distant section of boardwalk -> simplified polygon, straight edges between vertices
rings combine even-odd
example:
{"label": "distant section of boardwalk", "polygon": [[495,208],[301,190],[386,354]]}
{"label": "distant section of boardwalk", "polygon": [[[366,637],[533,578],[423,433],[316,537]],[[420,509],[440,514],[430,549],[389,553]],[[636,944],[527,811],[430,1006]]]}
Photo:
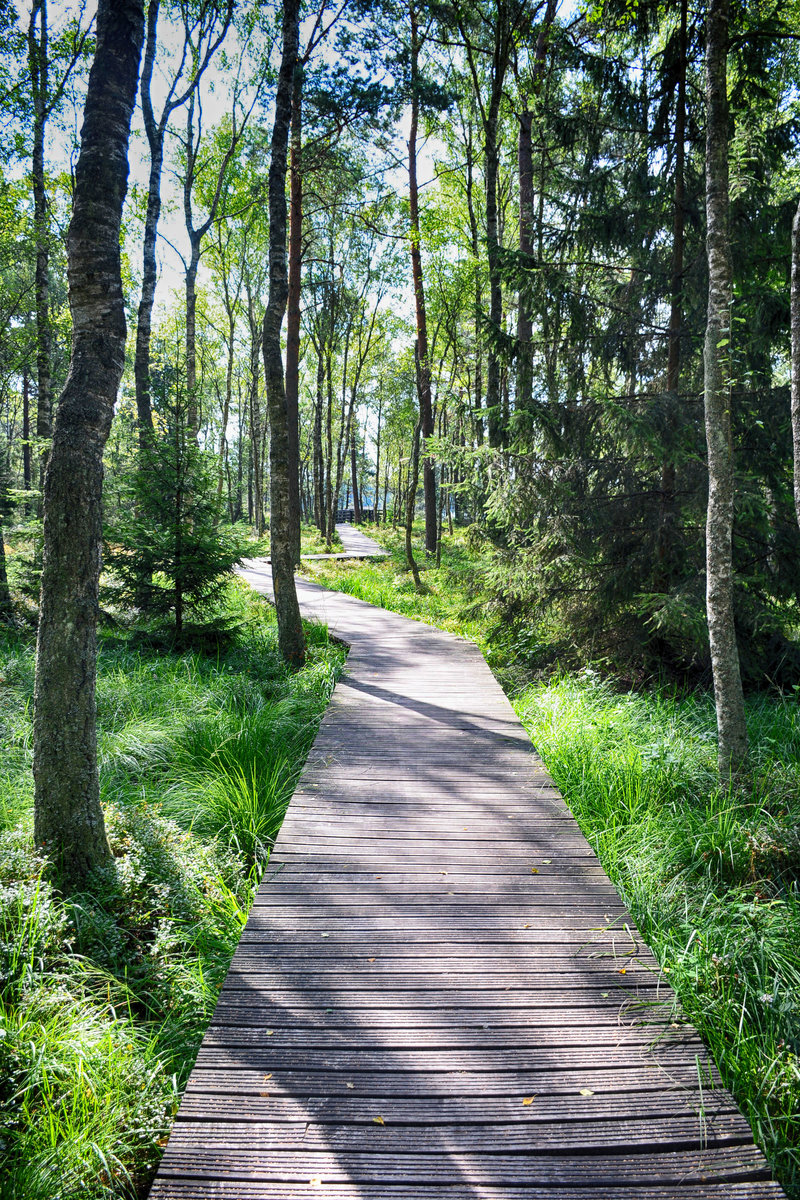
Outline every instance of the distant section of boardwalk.
{"label": "distant section of boardwalk", "polygon": [[336,525],[336,529],[343,546],[343,551],[334,553],[304,554],[300,556],[304,560],[331,560],[366,559],[388,557],[387,551],[374,540],[350,524],[342,523]]}
{"label": "distant section of boardwalk", "polygon": [[[467,642],[352,599],[301,583],[302,608],[352,645],[345,677],[336,689],[278,840],[180,1108],[150,1200],[540,1200],[668,1200],[760,1200],[783,1195],[694,1031],[681,1020],[668,985],[477,649]],[[255,588],[269,590],[269,570],[256,561],[243,573]]]}

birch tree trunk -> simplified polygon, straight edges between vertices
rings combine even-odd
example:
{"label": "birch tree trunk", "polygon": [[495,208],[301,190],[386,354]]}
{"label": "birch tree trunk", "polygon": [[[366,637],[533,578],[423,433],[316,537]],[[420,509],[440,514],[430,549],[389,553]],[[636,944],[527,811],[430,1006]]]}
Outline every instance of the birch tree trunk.
{"label": "birch tree trunk", "polygon": [[302,226],[303,193],[302,186],[302,113],[303,67],[299,62],[295,67],[292,84],[290,184],[290,214],[286,359],[286,396],[289,461],[289,533],[295,566],[300,566],[301,522],[299,485],[300,467],[299,436],[299,377],[301,314]]}
{"label": "birch tree trunk", "polygon": [[67,886],[79,885],[89,870],[108,861],[109,851],[99,796],[96,742],[96,631],[101,544],[102,458],[124,363],[126,330],[120,263],[120,225],[128,175],[128,145],[144,31],[143,0],[100,0],[97,16],[97,46],[87,90],[71,222],[67,239],[69,291],[73,333],[69,374],[59,404],[44,488],[44,550],[34,709],[35,840],[47,852]]}
{"label": "birch tree trunk", "polygon": [[733,612],[732,538],[734,506],[734,477],[731,420],[731,358],[730,353],[732,286],[732,268],[729,235],[727,56],[730,0],[710,0],[707,15],[706,72],[707,125],[706,142],[706,195],[709,289],[704,354],[705,419],[709,481],[706,542],[706,601],[718,729],[718,762],[720,778],[723,786],[744,771],[747,758],[747,738],[743,694]]}
{"label": "birch tree trunk", "polygon": [[299,0],[285,0],[283,20],[283,50],[276,95],[269,176],[269,295],[263,323],[263,353],[270,428],[270,534],[271,560],[280,650],[286,662],[297,669],[305,662],[305,644],[294,578],[294,551],[291,534],[290,501],[290,445],[285,384],[281,346],[281,328],[288,298],[288,277],[286,235],[287,216],[286,193],[287,152],[291,115],[293,79],[298,57],[299,27]]}
{"label": "birch tree trunk", "polygon": [[434,432],[434,424],[426,310],[421,256],[417,168],[417,143],[419,116],[419,93],[420,89],[418,62],[421,45],[416,8],[412,2],[409,8],[411,36],[411,121],[408,145],[409,161],[409,202],[411,222],[410,244],[415,304],[417,339],[417,388],[419,400],[420,423],[423,446],[423,489],[425,512],[425,549],[427,554],[435,554],[437,533],[436,512],[436,483],[434,463],[427,450],[427,442]]}

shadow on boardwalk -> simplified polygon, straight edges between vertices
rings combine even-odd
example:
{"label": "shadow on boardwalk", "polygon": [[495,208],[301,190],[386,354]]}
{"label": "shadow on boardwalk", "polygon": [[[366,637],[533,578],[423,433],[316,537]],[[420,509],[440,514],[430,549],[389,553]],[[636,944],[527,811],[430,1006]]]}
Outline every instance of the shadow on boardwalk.
{"label": "shadow on boardwalk", "polygon": [[[474,645],[354,600],[302,584],[303,612],[323,620],[351,646],[350,657],[295,794],[189,1083],[153,1192],[154,1200],[323,1197],[341,1200],[534,1200],[538,1197],[753,1200],[782,1195],[695,1033],[679,1016],[671,991]],[[253,564],[244,577],[267,591],[264,566]]]}

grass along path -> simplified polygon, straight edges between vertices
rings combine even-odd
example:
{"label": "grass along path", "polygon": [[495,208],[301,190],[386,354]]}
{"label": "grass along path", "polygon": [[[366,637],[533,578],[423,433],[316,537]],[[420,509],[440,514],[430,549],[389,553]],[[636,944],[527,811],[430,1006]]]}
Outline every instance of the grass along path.
{"label": "grass along path", "polygon": [[394,559],[370,564],[326,564],[308,572],[320,583],[471,638],[484,650],[561,791],[668,975],[691,1021],[706,1040],[725,1080],[752,1124],[757,1139],[792,1200],[800,1200],[800,706],[797,696],[761,695],[747,701],[753,773],[751,792],[741,799],[721,793],[716,778],[716,738],[713,700],[702,693],[679,699],[662,691],[622,692],[590,670],[525,686],[525,657],[547,640],[547,631],[530,631],[525,637],[503,627],[483,594],[484,554],[471,552],[462,533],[444,549],[442,566],[423,571],[427,592],[420,596],[402,567],[399,534],[367,528],[393,550]]}
{"label": "grass along path", "polygon": [[34,648],[29,642],[7,637],[0,645],[0,733],[4,747],[0,777],[0,1190],[3,1200],[87,1200],[144,1195],[248,912],[254,889],[342,662],[342,651],[329,646],[325,630],[310,629],[309,665],[300,675],[288,676],[277,652],[271,608],[241,585],[232,583],[229,599],[241,626],[233,646],[217,655],[173,654],[136,647],[127,635],[101,638],[98,687],[102,792],[114,865],[97,876],[85,894],[62,899],[48,883],[32,844],[30,754]]}

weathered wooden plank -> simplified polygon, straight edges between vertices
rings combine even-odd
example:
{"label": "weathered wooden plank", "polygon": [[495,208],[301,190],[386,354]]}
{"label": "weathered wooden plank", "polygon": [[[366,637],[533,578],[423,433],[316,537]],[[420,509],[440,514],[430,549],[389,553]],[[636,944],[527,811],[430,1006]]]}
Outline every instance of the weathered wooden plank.
{"label": "weathered wooden plank", "polygon": [[562,1157],[552,1154],[473,1154],[466,1148],[453,1149],[447,1154],[394,1154],[377,1150],[335,1152],[312,1149],[271,1151],[267,1150],[215,1151],[196,1144],[191,1150],[182,1150],[177,1139],[169,1145],[161,1170],[184,1176],[206,1176],[223,1168],[230,1177],[280,1182],[301,1181],[310,1176],[345,1182],[406,1183],[410,1177],[422,1183],[451,1182],[459,1176],[464,1185],[505,1184],[562,1187],[586,1182],[587,1167],[595,1184],[618,1184],[628,1187],[640,1183],[682,1186],[688,1183],[755,1181],[769,1178],[763,1158],[753,1147],[710,1147],[704,1151],[651,1152],[646,1154],[593,1154],[588,1162],[580,1156]]}
{"label": "weathered wooden plank", "polygon": [[211,1151],[250,1151],[256,1143],[261,1151],[283,1150],[346,1151],[375,1149],[380,1154],[447,1154],[455,1150],[469,1149],[471,1153],[546,1153],[551,1151],[595,1154],[613,1148],[658,1152],[688,1150],[701,1151],[708,1147],[741,1146],[751,1142],[751,1130],[741,1114],[728,1113],[709,1120],[690,1117],[662,1117],[657,1126],[647,1118],[633,1119],[538,1122],[427,1126],[399,1123],[393,1109],[377,1124],[374,1112],[353,1123],[312,1123],[301,1117],[290,1122],[205,1120],[181,1122],[181,1135]]}
{"label": "weathered wooden plank", "polygon": [[[654,1123],[673,1118],[688,1119],[699,1126],[735,1116],[737,1121],[744,1121],[727,1092],[711,1090],[704,1095],[702,1108],[692,1108],[692,1097],[686,1090],[655,1090],[603,1093],[600,1117],[595,1105],[586,1103],[586,1097],[546,1093],[529,1096],[460,1096],[392,1097],[392,1122],[409,1127],[429,1127],[441,1124],[479,1125],[491,1129],[495,1124],[533,1126],[550,1123],[569,1123],[579,1133],[586,1124],[602,1120],[603,1124],[636,1118]],[[205,1093],[192,1087],[185,1093],[179,1119],[199,1121],[258,1122],[304,1121],[317,1124],[373,1122],[375,1097],[360,1097],[351,1089],[344,1096],[292,1095],[269,1090],[271,1080],[262,1081],[262,1091],[251,1095],[219,1093],[212,1109]]]}
{"label": "weathered wooden plank", "polygon": [[[466,1200],[463,1183],[398,1185],[382,1182],[378,1184],[339,1182],[313,1177],[314,1183],[273,1183],[205,1178],[169,1177],[165,1174],[158,1177],[150,1195],[153,1200],[311,1200],[443,1200]],[[768,1200],[784,1197],[782,1190],[771,1181],[749,1181],[745,1183],[729,1182],[718,1184],[680,1184],[678,1190],[666,1191],[661,1184],[636,1183],[635,1200]],[[481,1186],[480,1200],[553,1200],[553,1188],[548,1184],[543,1186],[507,1187]],[[621,1200],[620,1184],[608,1186],[570,1187],[569,1200]],[[588,1163],[587,1174],[592,1174]]]}

